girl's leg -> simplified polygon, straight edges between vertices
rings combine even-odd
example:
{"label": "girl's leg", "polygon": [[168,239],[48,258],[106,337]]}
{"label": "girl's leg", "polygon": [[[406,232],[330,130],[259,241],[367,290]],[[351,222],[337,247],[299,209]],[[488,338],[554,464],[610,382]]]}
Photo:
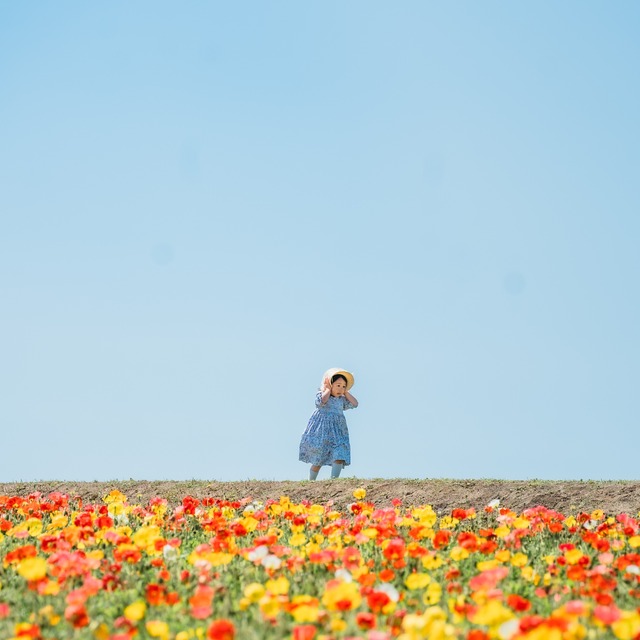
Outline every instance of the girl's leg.
{"label": "girl's leg", "polygon": [[331,478],[338,478],[344,466],[345,462],[344,460],[335,460],[333,464],[332,465]]}
{"label": "girl's leg", "polygon": [[321,467],[319,466],[311,466],[309,476],[309,480],[316,480],[318,475],[318,473]]}

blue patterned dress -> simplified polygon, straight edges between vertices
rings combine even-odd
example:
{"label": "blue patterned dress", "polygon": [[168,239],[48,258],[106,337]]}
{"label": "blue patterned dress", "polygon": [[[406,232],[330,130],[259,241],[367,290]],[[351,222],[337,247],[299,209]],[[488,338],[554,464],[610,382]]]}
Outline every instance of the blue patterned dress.
{"label": "blue patterned dress", "polygon": [[320,390],[316,396],[316,409],[310,418],[307,426],[302,436],[299,449],[299,460],[317,466],[332,465],[335,460],[344,460],[345,466],[350,464],[350,447],[349,434],[343,410],[355,408],[344,396],[330,396],[326,404],[322,406],[321,401],[322,392]]}

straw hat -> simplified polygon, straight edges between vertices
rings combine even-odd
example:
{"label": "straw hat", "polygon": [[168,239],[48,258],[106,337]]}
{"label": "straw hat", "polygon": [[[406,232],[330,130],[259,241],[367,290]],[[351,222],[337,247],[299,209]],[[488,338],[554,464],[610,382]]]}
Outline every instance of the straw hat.
{"label": "straw hat", "polygon": [[331,368],[324,373],[322,380],[322,386],[325,380],[329,380],[330,381],[332,377],[339,374],[345,377],[347,381],[347,390],[351,389],[354,384],[354,376],[349,372],[343,369],[337,368]]}

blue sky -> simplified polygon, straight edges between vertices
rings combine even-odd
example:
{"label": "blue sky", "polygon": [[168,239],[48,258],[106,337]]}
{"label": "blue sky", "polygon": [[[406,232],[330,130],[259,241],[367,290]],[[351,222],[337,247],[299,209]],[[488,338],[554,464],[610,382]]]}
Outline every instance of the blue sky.
{"label": "blue sky", "polygon": [[635,2],[320,2],[153,2],[0,4],[0,373],[1,481],[52,479],[306,479],[308,470],[296,457],[323,370],[338,366],[354,371],[359,409],[348,414],[353,459],[344,476],[394,478],[637,479],[639,362],[640,92],[638,78],[640,6]]}

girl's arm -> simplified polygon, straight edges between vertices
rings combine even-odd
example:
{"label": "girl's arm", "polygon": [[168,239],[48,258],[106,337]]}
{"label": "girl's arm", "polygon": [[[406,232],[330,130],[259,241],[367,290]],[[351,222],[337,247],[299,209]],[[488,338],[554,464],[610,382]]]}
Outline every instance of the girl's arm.
{"label": "girl's arm", "polygon": [[322,390],[321,399],[321,404],[324,405],[326,404],[329,398],[331,393],[331,389],[330,388],[326,388]]}
{"label": "girl's arm", "polygon": [[345,391],[345,397],[354,407],[354,408],[358,406],[358,402],[356,398],[347,391]]}

